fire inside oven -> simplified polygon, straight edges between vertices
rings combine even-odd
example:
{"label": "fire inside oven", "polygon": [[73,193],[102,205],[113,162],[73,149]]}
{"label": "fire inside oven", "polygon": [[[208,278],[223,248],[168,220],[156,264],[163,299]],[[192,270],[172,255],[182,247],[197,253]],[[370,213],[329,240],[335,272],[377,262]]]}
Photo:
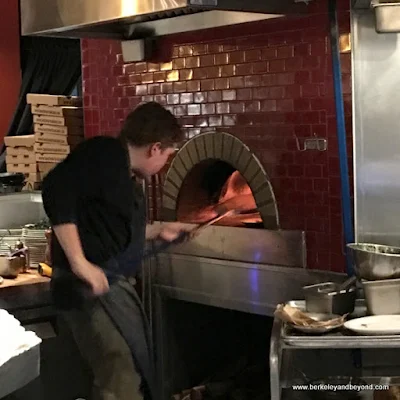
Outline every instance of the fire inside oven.
{"label": "fire inside oven", "polygon": [[177,216],[179,221],[190,223],[200,223],[205,222],[215,217],[222,210],[234,210],[238,213],[226,217],[220,220],[217,224],[221,225],[236,226],[240,226],[263,227],[263,223],[250,187],[242,175],[230,165],[224,161],[216,160],[206,160],[195,165],[184,180],[178,197]]}
{"label": "fire inside oven", "polygon": [[226,211],[233,210],[236,212],[220,220],[215,224],[236,227],[244,227],[274,229],[279,229],[279,220],[277,206],[272,186],[265,170],[256,157],[245,144],[235,137],[229,134],[220,132],[211,132],[196,136],[187,142],[177,154],[171,164],[166,176],[163,189],[162,210],[162,219],[166,221],[176,220],[188,223],[201,223],[206,222]]}

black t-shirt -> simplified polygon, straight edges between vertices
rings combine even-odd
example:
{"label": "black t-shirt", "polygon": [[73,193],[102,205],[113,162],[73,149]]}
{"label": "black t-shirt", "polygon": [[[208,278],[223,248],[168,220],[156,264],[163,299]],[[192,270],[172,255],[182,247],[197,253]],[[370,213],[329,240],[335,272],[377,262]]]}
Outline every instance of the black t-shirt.
{"label": "black t-shirt", "polygon": [[[135,188],[136,183],[132,181],[127,150],[123,145],[120,140],[109,137],[97,137],[88,140],[79,145],[66,159],[55,167],[45,178],[43,182],[42,195],[44,208],[53,226],[69,223],[73,223],[77,225],[83,249],[86,257],[89,261],[106,269],[109,262],[124,253],[132,244],[135,240],[140,244],[144,242],[144,231],[143,227],[136,228],[137,238],[131,237],[136,234],[134,224],[145,219],[143,206],[138,207]],[[55,235],[53,234],[52,249],[53,283],[58,279],[61,283],[59,287],[60,297],[73,297],[77,294],[68,291],[76,280],[71,272],[69,263]],[[57,289],[57,285],[53,285],[53,291]]]}

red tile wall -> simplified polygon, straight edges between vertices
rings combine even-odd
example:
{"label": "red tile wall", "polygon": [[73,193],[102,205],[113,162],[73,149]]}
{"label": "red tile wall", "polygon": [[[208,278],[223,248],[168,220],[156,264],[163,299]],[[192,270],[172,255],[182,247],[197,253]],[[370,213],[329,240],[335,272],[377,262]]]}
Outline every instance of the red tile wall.
{"label": "red tile wall", "polygon": [[[160,39],[158,52],[153,62],[123,63],[120,42],[107,40],[82,40],[83,83],[86,136],[117,134],[126,115],[141,102],[154,100],[166,106],[180,119],[188,138],[210,129],[219,129],[230,132],[242,139],[254,152],[265,166],[271,178],[276,195],[283,229],[301,229],[307,232],[308,260],[309,267],[344,272],[343,242],[341,212],[339,166],[330,46],[328,36],[329,29],[326,0],[321,0],[310,4],[310,13],[303,17],[279,19],[249,24],[239,27],[228,27],[201,33],[188,34]],[[344,97],[349,141],[349,158],[351,162],[351,67],[350,54],[341,54]],[[304,138],[314,136],[328,139],[328,151],[298,151],[295,136],[303,144]],[[348,1],[339,1],[340,31],[349,33]]]}
{"label": "red tile wall", "polygon": [[19,0],[9,0],[0,2],[0,13],[1,17],[0,32],[0,105],[1,112],[0,115],[0,149],[3,142],[3,139],[9,128],[18,100],[21,84],[20,51],[19,13]]}

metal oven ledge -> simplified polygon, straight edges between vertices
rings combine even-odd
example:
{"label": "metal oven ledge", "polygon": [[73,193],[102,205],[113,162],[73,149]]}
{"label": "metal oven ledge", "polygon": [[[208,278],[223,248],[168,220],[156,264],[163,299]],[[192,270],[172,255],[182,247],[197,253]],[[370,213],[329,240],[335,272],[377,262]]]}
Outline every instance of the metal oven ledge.
{"label": "metal oven ledge", "polygon": [[344,274],[330,272],[307,270],[308,269],[248,263],[174,254],[163,254],[158,257],[157,262],[153,261],[154,283],[153,290],[156,298],[164,297],[245,312],[268,316],[272,316],[277,304],[291,300],[303,298],[302,286],[325,281],[340,281],[344,280]]}

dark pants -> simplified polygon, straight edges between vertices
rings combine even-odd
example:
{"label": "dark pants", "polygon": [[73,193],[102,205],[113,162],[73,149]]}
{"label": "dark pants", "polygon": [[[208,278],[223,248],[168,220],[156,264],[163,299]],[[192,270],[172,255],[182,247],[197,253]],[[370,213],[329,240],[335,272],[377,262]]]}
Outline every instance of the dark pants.
{"label": "dark pants", "polygon": [[135,367],[131,350],[100,301],[90,301],[81,308],[62,312],[64,318],[72,333],[81,354],[92,370],[94,377],[93,400],[142,400],[143,396],[140,391],[141,377]]}

